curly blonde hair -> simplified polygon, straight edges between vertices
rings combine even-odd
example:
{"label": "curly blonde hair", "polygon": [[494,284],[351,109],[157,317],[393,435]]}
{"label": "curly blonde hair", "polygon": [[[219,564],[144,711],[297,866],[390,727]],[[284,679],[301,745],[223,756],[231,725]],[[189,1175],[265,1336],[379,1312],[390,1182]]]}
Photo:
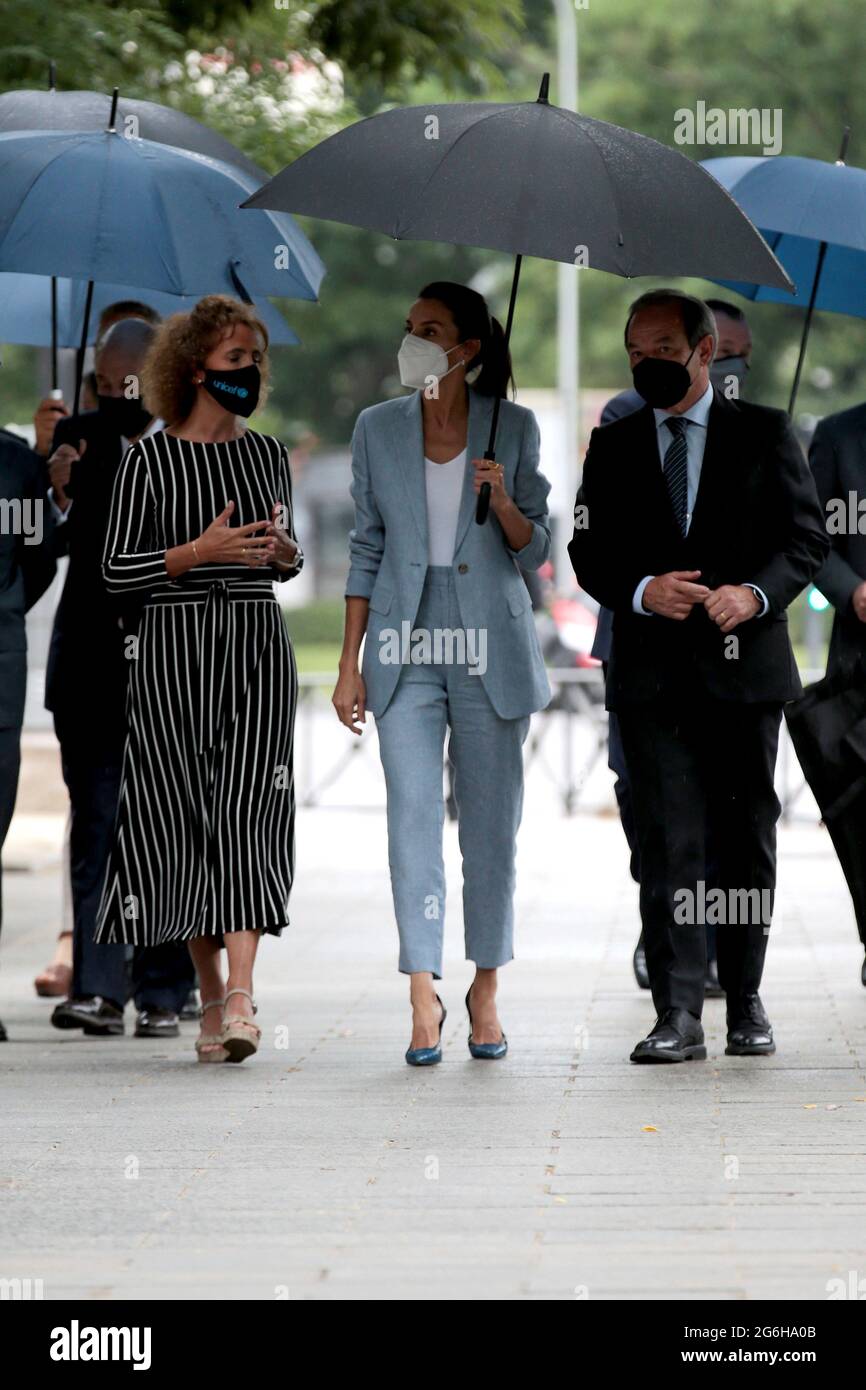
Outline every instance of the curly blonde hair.
{"label": "curly blonde hair", "polygon": [[260,363],[261,389],[257,410],[266,403],[269,381],[269,334],[253,307],[227,295],[216,294],[203,297],[190,311],[174,314],[160,325],[141,369],[141,394],[149,410],[168,425],[175,425],[187,418],[193,406],[196,390],[192,379],[194,372],[203,368],[205,359],[235,325],[244,324],[260,336],[264,354]]}

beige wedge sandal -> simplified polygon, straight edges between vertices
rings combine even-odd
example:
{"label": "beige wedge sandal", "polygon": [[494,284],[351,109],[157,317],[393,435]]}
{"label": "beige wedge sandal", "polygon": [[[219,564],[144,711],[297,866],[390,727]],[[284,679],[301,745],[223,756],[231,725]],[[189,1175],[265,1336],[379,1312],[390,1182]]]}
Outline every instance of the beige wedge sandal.
{"label": "beige wedge sandal", "polygon": [[[220,1040],[221,1044],[225,1051],[229,1062],[240,1062],[258,1050],[262,1031],[249,1019],[243,1016],[235,1015],[225,1018]],[[254,1013],[257,1013],[257,1005],[248,991],[236,988],[228,991],[225,997],[226,1003],[233,994],[241,995],[250,1000]]]}
{"label": "beige wedge sandal", "polygon": [[[218,1033],[201,1033],[194,1043],[198,1061],[202,1063],[222,1063],[228,1060],[228,1053],[222,1042],[222,1032]],[[207,1011],[214,1007],[222,1008],[225,1002],[225,998],[220,998],[202,1004],[198,1015],[201,1020]]]}

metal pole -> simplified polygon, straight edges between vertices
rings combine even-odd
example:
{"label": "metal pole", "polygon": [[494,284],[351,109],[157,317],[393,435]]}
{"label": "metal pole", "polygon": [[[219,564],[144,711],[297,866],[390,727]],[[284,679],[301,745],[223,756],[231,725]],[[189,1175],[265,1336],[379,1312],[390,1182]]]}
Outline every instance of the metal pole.
{"label": "metal pole", "polygon": [[[557,382],[563,428],[564,465],[561,474],[563,485],[554,508],[558,524],[556,530],[555,569],[556,575],[572,573],[565,550],[572,534],[574,497],[579,483],[580,414],[579,329],[579,268],[561,262],[557,267]],[[578,52],[578,33],[574,0],[554,0],[557,24],[557,105],[576,111],[579,103]]]}
{"label": "metal pole", "polygon": [[[797,363],[787,413],[792,417],[798,392],[815,305],[826,253],[828,248],[827,243],[822,241],[819,245],[816,267],[803,329]],[[835,164],[840,167],[845,166],[851,127],[846,127],[843,132],[839,155]]]}

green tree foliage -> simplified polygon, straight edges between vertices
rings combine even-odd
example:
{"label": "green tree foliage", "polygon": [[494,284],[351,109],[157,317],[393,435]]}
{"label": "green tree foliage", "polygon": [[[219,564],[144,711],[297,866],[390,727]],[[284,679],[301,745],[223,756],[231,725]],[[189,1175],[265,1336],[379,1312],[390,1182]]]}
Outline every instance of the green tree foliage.
{"label": "green tree foliage", "polygon": [[[553,0],[368,0],[139,0],[132,6],[100,0],[30,0],[21,4],[0,0],[0,82],[4,86],[44,86],[50,59],[57,60],[59,86],[111,89],[177,105],[220,130],[273,172],[333,131],[386,104],[467,99],[532,100],[545,67],[553,72],[552,100],[557,99]],[[844,124],[853,126],[849,160],[866,165],[866,92],[860,78],[866,56],[866,30],[849,0],[773,0],[694,4],[673,0],[591,0],[576,12],[580,41],[580,107],[586,114],[636,129],[673,145],[676,111],[702,100],[709,106],[782,109],[783,151],[834,160]],[[329,267],[319,306],[283,304],[305,345],[280,354],[272,409],[297,428],[311,428],[328,440],[345,439],[356,410],[394,388],[394,356],[408,305],[424,280],[437,276],[470,279],[489,294],[494,312],[504,314],[510,270],[508,258],[469,249],[402,243],[321,222],[304,224]],[[839,315],[817,315],[801,395],[801,408],[823,414],[866,397],[865,323]],[[627,282],[592,270],[581,273],[581,382],[590,387],[618,387],[628,380],[620,332],[626,306],[650,281]],[[555,380],[555,267],[548,262],[525,262],[513,343],[519,385],[551,385]],[[743,302],[755,330],[756,350],[749,391],[754,399],[785,405],[802,321],[800,310]],[[754,150],[707,145],[683,150],[692,159]],[[3,393],[7,395],[23,350],[8,350]],[[706,295],[724,293],[703,280],[689,286]]]}

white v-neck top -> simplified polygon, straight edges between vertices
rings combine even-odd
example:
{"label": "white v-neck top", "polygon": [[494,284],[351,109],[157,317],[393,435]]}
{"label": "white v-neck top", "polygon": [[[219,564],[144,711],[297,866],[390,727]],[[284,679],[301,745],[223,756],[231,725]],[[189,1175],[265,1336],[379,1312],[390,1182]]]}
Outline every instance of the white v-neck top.
{"label": "white v-neck top", "polygon": [[459,510],[467,457],[466,448],[453,459],[444,463],[437,463],[425,457],[425,474],[428,526],[428,565],[451,566],[453,559]]}

